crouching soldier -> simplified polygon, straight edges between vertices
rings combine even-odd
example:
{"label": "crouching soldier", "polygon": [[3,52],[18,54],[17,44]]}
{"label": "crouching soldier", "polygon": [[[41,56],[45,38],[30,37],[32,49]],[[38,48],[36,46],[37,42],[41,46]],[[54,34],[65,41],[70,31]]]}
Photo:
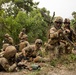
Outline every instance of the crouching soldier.
{"label": "crouching soldier", "polygon": [[14,43],[13,39],[7,32],[4,36],[3,44],[7,43],[11,45],[15,44]]}
{"label": "crouching soldier", "polygon": [[20,42],[24,41],[25,39],[27,41],[28,40],[28,36],[26,34],[26,30],[27,29],[23,28],[19,35]]}
{"label": "crouching soldier", "polygon": [[39,62],[46,61],[46,60],[47,59],[43,58],[43,54],[41,46],[42,46],[42,40],[40,39],[38,39],[36,40],[34,45],[30,45],[25,48],[22,49],[23,56],[24,56],[26,60],[35,62]]}
{"label": "crouching soldier", "polygon": [[24,34],[21,39],[21,41],[19,45],[19,51],[22,51],[23,48],[28,46],[29,44],[29,42],[27,40],[27,36],[28,35]]}
{"label": "crouching soldier", "polygon": [[42,56],[41,48],[42,44],[42,40],[40,39],[38,39],[36,40],[34,45],[30,45],[22,49],[23,56],[24,56],[26,60],[34,61],[32,60],[38,56]]}
{"label": "crouching soldier", "polygon": [[62,50],[61,42],[63,35],[62,36],[63,32],[61,29],[63,21],[63,18],[59,16],[55,18],[54,22],[54,26],[50,28],[50,32],[47,46],[46,45],[45,51],[49,51],[48,54],[49,52],[50,59],[52,59],[59,56],[63,53],[63,48]]}
{"label": "crouching soldier", "polygon": [[21,39],[21,42],[17,45],[16,46],[18,52],[21,52],[23,48],[27,47],[29,44],[28,40],[27,42],[26,39],[27,35],[24,34]]}

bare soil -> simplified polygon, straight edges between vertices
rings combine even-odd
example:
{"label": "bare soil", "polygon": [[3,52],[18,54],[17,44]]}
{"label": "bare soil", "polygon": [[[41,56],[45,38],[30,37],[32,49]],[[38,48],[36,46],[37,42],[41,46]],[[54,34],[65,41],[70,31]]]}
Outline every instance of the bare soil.
{"label": "bare soil", "polygon": [[71,63],[68,65],[63,66],[65,65],[59,65],[55,67],[53,66],[49,66],[51,65],[45,64],[43,62],[42,66],[43,65],[40,70],[34,70],[30,71],[26,70],[23,70],[19,72],[0,72],[0,75],[76,75],[76,64],[75,63]]}

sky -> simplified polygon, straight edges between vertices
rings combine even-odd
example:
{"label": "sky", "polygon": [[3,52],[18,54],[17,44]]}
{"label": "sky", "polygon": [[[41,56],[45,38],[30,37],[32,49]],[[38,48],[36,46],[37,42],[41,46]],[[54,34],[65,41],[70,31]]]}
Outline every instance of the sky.
{"label": "sky", "polygon": [[72,19],[73,18],[71,14],[72,14],[73,11],[76,11],[76,0],[32,0],[35,2],[40,2],[38,6],[39,8],[43,8],[44,6],[47,10],[51,11],[50,12],[51,17],[53,14],[53,12],[55,12],[55,16],[60,16],[64,18],[68,18]]}

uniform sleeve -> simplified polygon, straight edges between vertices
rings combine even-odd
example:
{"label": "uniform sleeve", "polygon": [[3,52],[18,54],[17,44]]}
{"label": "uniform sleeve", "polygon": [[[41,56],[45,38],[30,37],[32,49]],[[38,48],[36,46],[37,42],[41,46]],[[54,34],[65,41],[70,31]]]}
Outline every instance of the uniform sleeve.
{"label": "uniform sleeve", "polygon": [[29,49],[29,47],[26,47],[22,49],[22,52],[23,56],[26,56],[27,52]]}
{"label": "uniform sleeve", "polygon": [[2,66],[7,72],[11,72],[14,71],[15,67],[16,69],[16,64],[14,64],[11,66],[10,67],[9,63],[6,58],[0,58],[0,65],[2,65]]}
{"label": "uniform sleeve", "polygon": [[8,39],[10,44],[13,44],[13,40],[10,36]]}
{"label": "uniform sleeve", "polygon": [[16,67],[16,63],[15,63],[11,66],[9,66],[8,71],[10,72],[14,71]]}
{"label": "uniform sleeve", "polygon": [[55,29],[51,28],[50,31],[50,39],[57,38],[58,37],[58,33]]}
{"label": "uniform sleeve", "polygon": [[20,40],[21,38],[23,35],[23,34],[24,33],[20,32],[19,37]]}

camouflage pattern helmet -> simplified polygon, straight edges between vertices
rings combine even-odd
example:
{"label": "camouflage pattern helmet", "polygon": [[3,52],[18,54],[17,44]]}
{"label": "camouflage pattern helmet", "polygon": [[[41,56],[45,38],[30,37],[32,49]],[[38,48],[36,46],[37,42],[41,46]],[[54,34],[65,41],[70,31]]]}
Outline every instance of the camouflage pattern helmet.
{"label": "camouflage pattern helmet", "polygon": [[42,40],[41,39],[37,39],[35,42],[35,44],[42,44]]}
{"label": "camouflage pattern helmet", "polygon": [[66,18],[65,17],[64,22],[69,22],[70,24],[70,19]]}
{"label": "camouflage pattern helmet", "polygon": [[25,31],[27,30],[24,28],[22,28],[23,33]]}
{"label": "camouflage pattern helmet", "polygon": [[6,48],[4,52],[4,57],[8,59],[9,59],[14,56],[15,56],[16,52],[16,48],[13,46],[10,46],[6,47]]}
{"label": "camouflage pattern helmet", "polygon": [[54,22],[63,22],[63,18],[59,16],[55,18]]}
{"label": "camouflage pattern helmet", "polygon": [[3,36],[7,37],[11,36],[7,33]]}
{"label": "camouflage pattern helmet", "polygon": [[9,46],[9,45],[10,44],[7,43],[3,44],[2,48],[3,46],[3,50],[7,49],[5,48]]}
{"label": "camouflage pattern helmet", "polygon": [[28,37],[25,33],[22,37],[22,39],[24,39],[28,38]]}

